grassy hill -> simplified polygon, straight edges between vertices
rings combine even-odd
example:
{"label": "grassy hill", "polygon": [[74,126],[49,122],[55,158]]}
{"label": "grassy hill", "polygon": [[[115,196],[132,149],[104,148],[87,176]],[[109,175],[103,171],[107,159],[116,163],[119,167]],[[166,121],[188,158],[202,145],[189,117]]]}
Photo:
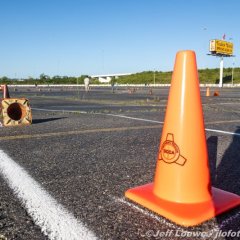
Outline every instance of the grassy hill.
{"label": "grassy hill", "polygon": [[[112,79],[119,84],[145,84],[162,83],[160,84],[170,83],[172,74],[172,72],[150,71],[146,71],[138,73],[127,76],[122,76],[116,79]],[[83,75],[79,77],[59,76],[50,77],[44,74],[40,74],[39,78],[34,78],[30,77],[26,79],[21,79],[21,81],[15,79],[11,79],[7,77],[0,77],[0,84],[59,84],[77,84],[75,83],[83,84],[84,79],[87,75]],[[219,83],[219,69],[201,69],[198,71],[199,75],[200,83]],[[232,68],[225,68],[223,76],[223,83],[232,83]],[[240,68],[234,68],[234,83],[240,83]],[[99,83],[97,79],[92,79],[90,83],[95,84]]]}
{"label": "grassy hill", "polygon": [[[154,83],[154,77],[155,79],[155,83],[170,83],[172,74],[172,72],[160,72],[156,71],[155,73],[152,71],[147,71],[145,72],[137,73],[132,75],[119,77],[120,78],[116,80],[119,84],[124,83],[139,83],[143,84],[148,83],[146,84]],[[219,69],[202,69],[198,71],[200,83],[219,83]],[[223,79],[223,83],[231,83],[232,81],[232,68],[225,68],[224,70]],[[235,67],[233,77],[234,75],[234,83],[240,83],[240,68],[236,68]]]}

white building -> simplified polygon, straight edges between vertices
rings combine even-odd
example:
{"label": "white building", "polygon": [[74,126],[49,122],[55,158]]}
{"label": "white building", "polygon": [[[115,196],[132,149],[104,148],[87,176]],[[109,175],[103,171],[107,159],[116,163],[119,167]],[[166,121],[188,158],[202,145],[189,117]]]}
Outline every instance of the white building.
{"label": "white building", "polygon": [[105,74],[101,75],[92,75],[91,78],[98,78],[99,82],[102,83],[109,83],[113,77],[118,78],[120,76],[125,76],[133,74],[131,73],[121,73],[119,74],[107,74],[103,75]]}

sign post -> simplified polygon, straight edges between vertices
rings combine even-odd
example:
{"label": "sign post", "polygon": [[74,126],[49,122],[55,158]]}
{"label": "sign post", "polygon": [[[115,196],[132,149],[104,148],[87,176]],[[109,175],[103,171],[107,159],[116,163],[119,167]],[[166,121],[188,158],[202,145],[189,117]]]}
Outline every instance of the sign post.
{"label": "sign post", "polygon": [[235,62],[235,58],[233,58],[232,71],[232,85],[233,87],[233,83],[234,77],[233,78],[234,72]]}
{"label": "sign post", "polygon": [[223,56],[220,61],[220,74],[219,83],[219,87],[223,87]]}

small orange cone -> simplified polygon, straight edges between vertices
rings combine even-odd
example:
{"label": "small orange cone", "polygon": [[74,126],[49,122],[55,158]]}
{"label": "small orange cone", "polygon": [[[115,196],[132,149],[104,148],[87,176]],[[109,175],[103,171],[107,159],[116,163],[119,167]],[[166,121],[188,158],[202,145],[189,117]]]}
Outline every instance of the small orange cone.
{"label": "small orange cone", "polygon": [[211,187],[208,163],[208,157],[203,116],[195,53],[192,51],[180,51],[177,54],[168,101],[168,103],[157,162],[156,172],[154,182],[149,184],[130,189],[125,194],[126,197],[155,212],[181,225],[188,226],[194,226],[240,204],[240,196],[215,188]]}
{"label": "small orange cone", "polygon": [[213,95],[214,96],[219,96],[219,92],[217,91],[215,91]]}
{"label": "small orange cone", "polygon": [[6,84],[2,84],[4,85],[0,85],[0,90],[3,91],[3,98],[10,98],[8,87]]}
{"label": "small orange cone", "polygon": [[206,91],[206,96],[209,97],[210,95],[210,91],[209,86]]}

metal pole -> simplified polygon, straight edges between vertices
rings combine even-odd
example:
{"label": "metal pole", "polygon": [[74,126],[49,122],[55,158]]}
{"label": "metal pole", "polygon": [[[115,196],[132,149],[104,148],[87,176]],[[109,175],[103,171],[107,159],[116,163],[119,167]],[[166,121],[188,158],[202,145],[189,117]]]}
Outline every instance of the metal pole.
{"label": "metal pole", "polygon": [[154,71],[154,87],[155,85],[155,69]]}
{"label": "metal pole", "polygon": [[235,58],[233,56],[233,60],[232,73],[232,85],[233,87],[233,82],[234,76],[233,78],[235,64]]}
{"label": "metal pole", "polygon": [[80,98],[79,85],[79,80],[78,82],[79,78],[77,76],[77,88],[78,94],[78,98]]}
{"label": "metal pole", "polygon": [[223,56],[220,61],[220,74],[219,83],[219,87],[223,87]]}

